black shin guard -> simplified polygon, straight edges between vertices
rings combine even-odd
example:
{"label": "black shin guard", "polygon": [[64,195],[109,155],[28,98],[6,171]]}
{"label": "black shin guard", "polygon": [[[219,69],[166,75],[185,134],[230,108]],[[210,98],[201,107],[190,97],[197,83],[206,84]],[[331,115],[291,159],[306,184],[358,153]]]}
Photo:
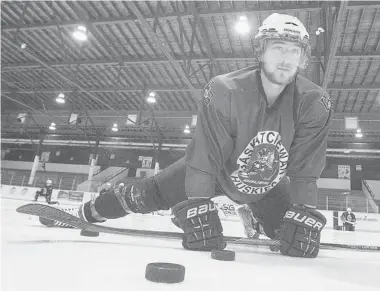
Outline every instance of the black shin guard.
{"label": "black shin guard", "polygon": [[146,178],[139,181],[130,186],[125,188],[123,192],[124,199],[129,210],[135,213],[139,213],[144,214],[159,210],[168,210],[170,207],[166,201],[163,198],[159,190],[155,181],[154,177],[149,177],[151,178]]}
{"label": "black shin guard", "polygon": [[144,214],[159,210],[168,210],[170,207],[161,196],[153,177],[140,180],[124,187],[123,191],[119,193],[119,189],[112,189],[99,196],[93,201],[86,202],[84,205],[83,210],[85,217],[89,222],[100,222],[106,219],[114,219],[123,217],[130,213],[139,213]]}
{"label": "black shin guard", "polygon": [[181,159],[153,177],[143,179],[135,183],[129,187],[125,187],[123,193],[123,199],[119,199],[125,202],[124,209],[137,213],[145,214],[160,210],[167,210],[173,207],[177,204],[188,199],[185,190],[186,163],[184,158]]}
{"label": "black shin guard", "polygon": [[186,164],[184,159],[181,159],[170,166],[163,171],[153,177],[145,178],[127,185],[123,188],[121,192],[117,189],[108,190],[105,194],[101,195],[93,202],[87,202],[84,207],[85,216],[87,220],[92,222],[101,221],[105,219],[113,219],[123,217],[130,213],[138,213],[145,214],[160,210],[167,210],[182,201],[187,200],[185,189],[185,184]]}
{"label": "black shin guard", "polygon": [[186,193],[185,187],[186,167],[186,163],[185,158],[182,158],[176,162],[168,167],[163,171],[154,176],[158,191],[161,197],[167,204],[171,208],[183,201],[188,200]]}

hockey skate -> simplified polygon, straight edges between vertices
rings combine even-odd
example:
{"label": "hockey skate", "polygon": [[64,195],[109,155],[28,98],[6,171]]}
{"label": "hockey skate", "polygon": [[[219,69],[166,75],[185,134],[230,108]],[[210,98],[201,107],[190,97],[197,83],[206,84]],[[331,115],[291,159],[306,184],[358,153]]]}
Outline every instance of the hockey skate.
{"label": "hockey skate", "polygon": [[260,234],[256,229],[256,227],[258,223],[251,210],[248,205],[243,205],[237,209],[238,214],[242,223],[244,228],[244,232],[247,238],[251,238],[258,239],[260,235]]}
{"label": "hockey skate", "polygon": [[[265,232],[264,232],[263,228],[258,221],[254,216],[251,210],[248,205],[242,205],[244,206],[238,208],[237,211],[242,223],[244,228],[244,232],[247,238],[252,239],[259,239],[260,235],[261,234],[266,236]],[[279,247],[274,245],[270,245],[269,247],[271,251],[275,252],[279,252]]]}

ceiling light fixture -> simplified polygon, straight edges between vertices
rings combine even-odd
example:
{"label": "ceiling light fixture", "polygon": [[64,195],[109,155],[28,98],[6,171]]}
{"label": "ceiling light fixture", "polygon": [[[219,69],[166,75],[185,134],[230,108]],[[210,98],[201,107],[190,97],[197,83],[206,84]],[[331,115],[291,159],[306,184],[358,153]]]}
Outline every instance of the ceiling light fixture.
{"label": "ceiling light fixture", "polygon": [[185,134],[189,134],[190,133],[190,129],[189,125],[186,124],[184,131]]}
{"label": "ceiling light fixture", "polygon": [[240,16],[238,21],[235,26],[236,31],[240,34],[243,35],[247,34],[250,30],[250,27],[246,16]]}
{"label": "ceiling light fixture", "polygon": [[152,91],[153,92],[150,92],[147,98],[147,102],[150,103],[156,103],[156,93]]}
{"label": "ceiling light fixture", "polygon": [[57,104],[58,103],[62,103],[61,104],[65,103],[65,95],[62,93],[60,93],[56,99]]}
{"label": "ceiling light fixture", "polygon": [[87,33],[87,29],[86,27],[82,25],[78,25],[76,29],[73,33],[73,37],[79,41],[86,41],[88,38]]}

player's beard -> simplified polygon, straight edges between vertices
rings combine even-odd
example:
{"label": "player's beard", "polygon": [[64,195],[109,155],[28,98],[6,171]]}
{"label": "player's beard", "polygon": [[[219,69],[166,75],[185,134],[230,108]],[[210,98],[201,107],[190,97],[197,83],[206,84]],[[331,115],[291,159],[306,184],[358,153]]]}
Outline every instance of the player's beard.
{"label": "player's beard", "polygon": [[[276,71],[269,72],[266,68],[264,62],[261,67],[261,70],[269,81],[274,84],[282,86],[285,86],[293,81],[296,75],[297,71],[288,77],[282,78],[277,77],[277,74],[279,74],[279,72],[274,72]],[[274,69],[277,70],[281,70],[278,68]]]}

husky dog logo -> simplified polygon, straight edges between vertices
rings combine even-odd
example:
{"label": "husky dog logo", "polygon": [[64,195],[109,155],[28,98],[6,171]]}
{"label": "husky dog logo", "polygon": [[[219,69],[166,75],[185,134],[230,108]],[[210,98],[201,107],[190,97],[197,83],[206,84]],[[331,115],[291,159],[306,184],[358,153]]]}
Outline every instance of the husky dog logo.
{"label": "husky dog logo", "polygon": [[231,174],[231,178],[237,189],[239,191],[246,194],[262,194],[268,191],[277,185],[282,179],[286,173],[287,163],[289,155],[286,149],[282,143],[280,133],[273,131],[264,131],[259,133],[252,140],[237,160],[238,169]]}
{"label": "husky dog logo", "polygon": [[267,148],[262,148],[264,149],[258,150],[256,154],[253,152],[249,161],[247,165],[247,169],[240,175],[247,178],[251,175],[259,175],[264,180],[270,180],[275,173],[276,167],[279,161],[277,156],[276,158],[276,152]]}

